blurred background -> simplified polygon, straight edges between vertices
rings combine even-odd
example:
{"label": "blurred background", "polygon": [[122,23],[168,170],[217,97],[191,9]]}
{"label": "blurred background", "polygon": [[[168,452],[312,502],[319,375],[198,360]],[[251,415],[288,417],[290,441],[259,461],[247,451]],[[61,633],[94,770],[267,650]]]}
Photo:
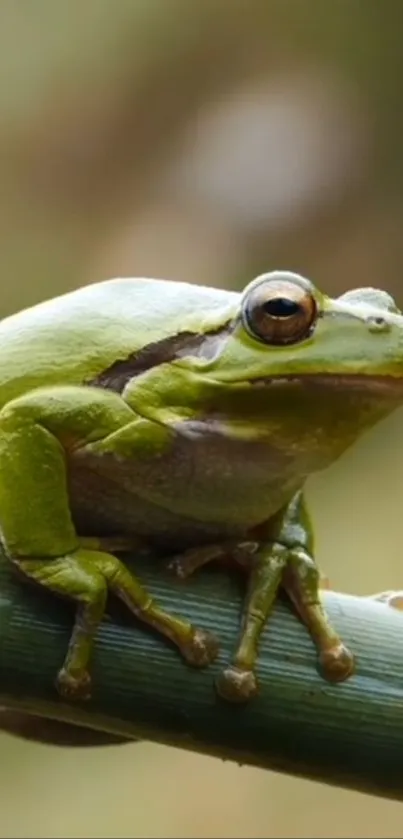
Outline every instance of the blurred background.
{"label": "blurred background", "polygon": [[[1,0],[0,13],[0,316],[81,285],[120,275],[156,276],[239,289],[256,274],[279,266],[304,273],[334,296],[355,285],[378,285],[392,292],[403,307],[403,3],[399,0],[247,0],[118,0],[68,0]],[[0,737],[0,837],[148,837],[401,837],[403,833],[401,805],[148,744],[94,750],[59,750]],[[401,412],[372,432],[330,471],[310,481],[309,494],[317,528],[318,560],[336,589],[366,594],[403,585],[401,530],[403,486],[403,416]]]}

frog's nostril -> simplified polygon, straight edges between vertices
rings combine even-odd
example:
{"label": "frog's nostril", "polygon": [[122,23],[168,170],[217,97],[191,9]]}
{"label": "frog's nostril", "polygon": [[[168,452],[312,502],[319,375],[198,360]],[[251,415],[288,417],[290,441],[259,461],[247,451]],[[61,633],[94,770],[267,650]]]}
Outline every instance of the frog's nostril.
{"label": "frog's nostril", "polygon": [[390,330],[390,324],[383,316],[379,315],[380,316],[372,316],[368,317],[367,322],[370,331],[375,332],[384,332]]}

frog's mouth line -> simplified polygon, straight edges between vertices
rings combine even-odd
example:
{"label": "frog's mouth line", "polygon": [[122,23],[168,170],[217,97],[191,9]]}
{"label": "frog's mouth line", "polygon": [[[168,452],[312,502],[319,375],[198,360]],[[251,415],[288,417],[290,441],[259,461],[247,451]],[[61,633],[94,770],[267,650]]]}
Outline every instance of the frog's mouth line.
{"label": "frog's mouth line", "polygon": [[345,390],[361,392],[370,392],[376,394],[388,396],[403,396],[403,370],[402,376],[362,374],[343,374],[321,373],[316,375],[310,374],[295,374],[257,379],[250,382],[253,387],[280,387],[285,384],[295,384],[303,387],[334,388]]}

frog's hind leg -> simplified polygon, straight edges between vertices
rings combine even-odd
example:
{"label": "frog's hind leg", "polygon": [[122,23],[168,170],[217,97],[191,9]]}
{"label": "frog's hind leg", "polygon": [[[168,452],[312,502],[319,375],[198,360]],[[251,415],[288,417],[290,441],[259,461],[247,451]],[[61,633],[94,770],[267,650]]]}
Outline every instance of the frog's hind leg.
{"label": "frog's hind leg", "polygon": [[55,593],[73,600],[76,604],[75,622],[66,658],[57,678],[58,691],[65,697],[87,699],[90,695],[90,678],[88,669],[94,638],[105,611],[108,590],[121,599],[136,617],[155,628],[177,645],[184,658],[192,665],[202,667],[210,663],[218,651],[215,639],[207,632],[194,628],[191,624],[164,611],[156,604],[146,590],[117,558],[110,554],[80,548],[69,555],[56,559],[26,559],[14,560],[17,566],[26,576]]}
{"label": "frog's hind leg", "polygon": [[90,552],[77,551],[58,559],[14,559],[15,566],[29,579],[58,595],[75,602],[76,606],[75,622],[64,664],[59,672],[56,683],[60,693],[67,698],[86,699],[90,697],[90,677],[88,667],[94,638],[105,611],[107,596],[107,585],[105,579],[92,562]]}
{"label": "frog's hind leg", "polygon": [[126,567],[112,554],[81,546],[70,513],[66,469],[66,450],[70,447],[83,447],[130,429],[131,454],[136,459],[136,426],[143,425],[138,436],[140,453],[148,426],[144,430],[144,423],[117,394],[91,388],[57,387],[37,390],[13,401],[0,411],[0,519],[2,540],[8,557],[26,576],[53,592],[74,601],[77,607],[75,623],[66,659],[58,677],[58,687],[64,695],[81,697],[89,695],[88,666],[95,634],[104,613],[108,590],[118,596],[139,619],[152,626],[174,643],[188,662],[196,666],[204,666],[215,658],[218,646],[210,633],[194,628],[189,622],[173,616],[161,609]]}

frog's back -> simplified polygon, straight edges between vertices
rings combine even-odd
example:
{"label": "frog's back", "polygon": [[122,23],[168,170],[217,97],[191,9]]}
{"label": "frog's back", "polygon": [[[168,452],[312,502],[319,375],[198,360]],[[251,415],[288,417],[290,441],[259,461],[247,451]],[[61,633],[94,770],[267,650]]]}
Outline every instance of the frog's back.
{"label": "frog's back", "polygon": [[37,305],[9,317],[0,322],[0,406],[30,388],[56,384],[79,384],[95,377],[118,359],[124,359],[148,345],[182,332],[200,332],[222,322],[226,312],[231,310],[239,297],[237,293],[218,289],[162,280],[136,278],[110,280],[85,287]]}

